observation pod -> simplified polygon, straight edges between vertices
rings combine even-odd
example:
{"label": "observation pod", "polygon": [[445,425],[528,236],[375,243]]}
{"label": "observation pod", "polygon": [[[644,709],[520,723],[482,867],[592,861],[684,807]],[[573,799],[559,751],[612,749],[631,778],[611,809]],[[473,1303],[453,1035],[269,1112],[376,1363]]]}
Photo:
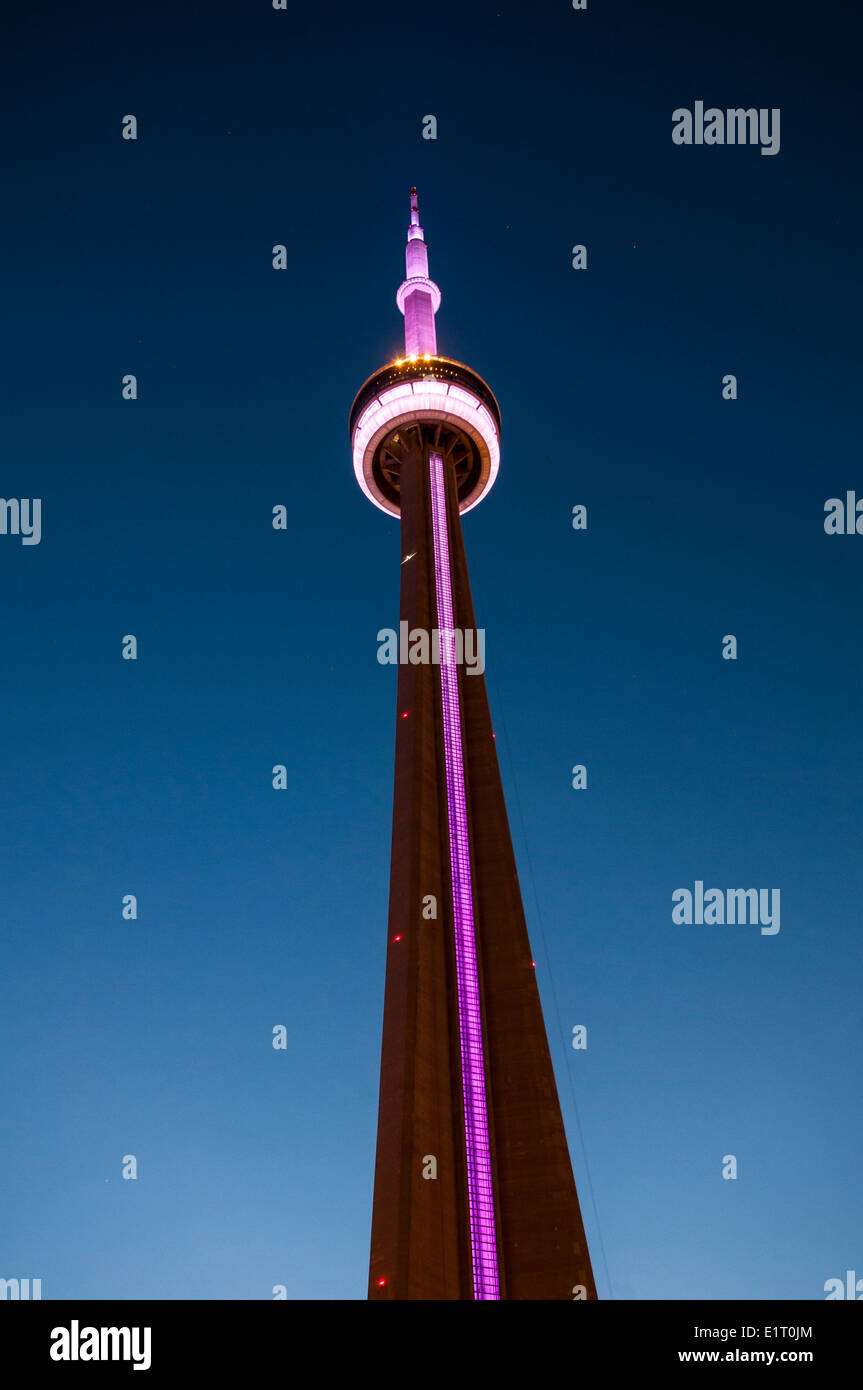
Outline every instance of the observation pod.
{"label": "observation pod", "polygon": [[366,381],[355,399],[350,416],[354,471],[359,485],[369,499],[382,510],[398,517],[401,509],[400,494],[401,468],[406,453],[423,444],[440,451],[447,466],[455,471],[460,513],[470,511],[487,493],[496,479],[500,460],[500,410],[495,397],[483,379],[467,365],[438,355],[400,359],[378,371]]}

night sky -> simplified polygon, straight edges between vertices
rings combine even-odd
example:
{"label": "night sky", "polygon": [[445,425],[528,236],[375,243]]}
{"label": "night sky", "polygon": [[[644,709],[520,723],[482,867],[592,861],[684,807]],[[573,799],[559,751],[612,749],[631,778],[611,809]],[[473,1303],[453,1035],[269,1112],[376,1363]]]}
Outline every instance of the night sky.
{"label": "night sky", "polygon": [[[513,838],[548,1032],[600,1298],[824,1298],[824,1281],[863,1268],[861,1205],[861,630],[863,535],[826,535],[824,502],[863,489],[860,449],[859,127],[854,6],[572,2],[312,5],[199,2],[21,6],[4,19],[2,293],[4,310],[0,495],[42,499],[40,544],[0,534],[0,933],[1,1278],[42,1278],[44,1298],[224,1298],[366,1298],[389,877],[396,669],[377,663],[377,630],[398,624],[399,526],[364,499],[352,473],[346,417],[362,381],[404,349],[397,306],[412,183],[442,299],[438,350],[473,366],[495,390],[503,416],[501,474],[463,526]],[[674,144],[671,112],[695,105],[781,110],[781,149]],[[780,889],[782,929],[672,922],[672,892],[709,886]],[[123,895],[137,895],[138,920],[123,920]],[[587,789],[572,789],[572,765],[587,766]],[[122,659],[124,635],[137,636],[138,660]]]}

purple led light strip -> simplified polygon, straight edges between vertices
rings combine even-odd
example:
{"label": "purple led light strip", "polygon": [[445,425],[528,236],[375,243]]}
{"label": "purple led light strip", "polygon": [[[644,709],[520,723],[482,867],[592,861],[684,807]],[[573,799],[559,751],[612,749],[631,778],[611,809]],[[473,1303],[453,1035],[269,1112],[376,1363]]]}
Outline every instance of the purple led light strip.
{"label": "purple led light strip", "polygon": [[438,627],[440,635],[440,665],[453,906],[461,1063],[462,1067],[469,1217],[475,1300],[500,1300],[496,1231],[487,1108],[479,986],[474,925],[469,836],[466,803],[457,667],[455,663],[453,607],[446,511],[444,468],[441,454],[430,453],[431,497]]}

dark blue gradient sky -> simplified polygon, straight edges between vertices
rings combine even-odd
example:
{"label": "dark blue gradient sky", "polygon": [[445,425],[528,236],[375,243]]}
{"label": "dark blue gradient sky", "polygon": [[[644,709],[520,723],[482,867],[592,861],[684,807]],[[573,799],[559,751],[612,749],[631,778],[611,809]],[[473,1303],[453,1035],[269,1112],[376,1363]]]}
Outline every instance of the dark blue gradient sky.
{"label": "dark blue gradient sky", "polygon": [[[42,543],[0,536],[2,758],[0,762],[2,1277],[42,1277],[44,1297],[265,1298],[365,1298],[385,955],[396,674],[376,662],[376,631],[398,621],[399,527],[364,500],[351,473],[346,414],[362,380],[403,346],[396,302],[412,182],[444,301],[437,321],[440,351],[472,364],[496,390],[504,418],[500,480],[464,527],[516,853],[558,1082],[601,1298],[824,1298],[824,1281],[863,1267],[861,1207],[861,537],[824,535],[824,500],[863,485],[860,451],[859,138],[853,8],[776,4],[510,3],[296,7],[219,3],[20,7],[4,24],[5,213],[0,231],[4,341],[0,495],[43,499]],[[781,109],[781,152],[673,145],[670,113],[696,102]],[[671,893],[694,883],[781,889],[781,931],[672,924]],[[122,894],[139,896],[139,921],[121,920]],[[139,637],[139,661],[120,660],[123,634]],[[139,400],[121,400],[123,374],[138,375]],[[572,764],[588,765],[588,790],[571,790]],[[588,531],[571,530],[573,504],[588,505]],[[138,116],[138,142],[120,139],[124,114]],[[573,244],[588,245],[589,270],[571,269]],[[727,372],[739,377],[739,400],[720,399]],[[738,636],[739,660],[721,660],[725,633]],[[288,766],[289,790],[271,789],[275,763]],[[438,141],[420,138],[425,114],[438,116]],[[587,1052],[569,1046],[576,1023],[588,1026]],[[290,269],[271,269],[274,244],[287,246]],[[287,532],[270,527],[277,503],[288,505]],[[288,1051],[272,1050],[274,1025],[288,1027]],[[138,1181],[120,1177],[127,1153],[138,1157]],[[730,1152],[740,1177],[720,1177]]]}

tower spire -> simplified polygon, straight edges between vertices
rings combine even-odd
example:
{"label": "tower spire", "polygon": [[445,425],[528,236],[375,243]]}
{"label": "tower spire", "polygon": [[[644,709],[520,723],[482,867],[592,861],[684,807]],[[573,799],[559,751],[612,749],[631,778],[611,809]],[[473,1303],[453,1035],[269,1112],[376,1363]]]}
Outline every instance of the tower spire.
{"label": "tower spire", "polygon": [[410,223],[407,234],[406,255],[406,276],[397,293],[397,304],[405,319],[405,356],[437,356],[436,334],[434,317],[441,302],[441,290],[428,276],[428,252],[419,218],[417,189],[412,186],[410,196]]}

